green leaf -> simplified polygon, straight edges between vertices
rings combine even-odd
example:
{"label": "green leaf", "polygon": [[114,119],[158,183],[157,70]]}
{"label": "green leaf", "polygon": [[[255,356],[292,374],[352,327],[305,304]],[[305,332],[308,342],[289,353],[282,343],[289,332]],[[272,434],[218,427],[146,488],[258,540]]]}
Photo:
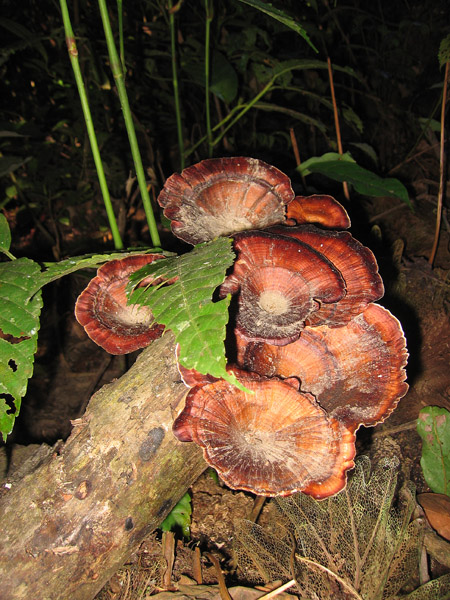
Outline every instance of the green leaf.
{"label": "green leaf", "polygon": [[184,537],[188,538],[190,536],[191,514],[192,514],[191,497],[187,492],[176,505],[162,523],[161,526],[162,531],[171,531],[177,527],[181,528]]}
{"label": "green leaf", "polygon": [[5,252],[9,251],[10,246],[11,242],[11,235],[8,222],[6,218],[3,213],[0,213],[0,251]]}
{"label": "green leaf", "polygon": [[0,158],[0,178],[11,173],[23,166],[33,158],[30,156],[24,158],[16,156],[4,156]]}
{"label": "green leaf", "polygon": [[411,207],[408,193],[404,185],[397,178],[389,178],[383,179],[374,173],[359,166],[351,157],[348,153],[341,155],[334,153],[327,153],[320,157],[312,157],[299,166],[298,170],[305,176],[311,173],[319,173],[337,181],[351,183],[358,193],[369,196],[385,196],[398,198]]}
{"label": "green leaf", "polygon": [[0,317],[0,329],[2,333],[0,340],[0,430],[4,440],[12,430],[14,422],[20,411],[21,400],[26,391],[28,380],[31,376],[33,371],[34,355],[36,351],[39,326],[39,319],[42,306],[42,298],[38,283],[41,271],[38,264],[28,258],[21,258],[10,262],[0,263],[0,283],[2,306]]}
{"label": "green leaf", "polygon": [[140,282],[150,275],[155,278],[161,277],[166,281],[176,277],[174,284],[136,288],[130,295],[129,302],[150,306],[155,320],[172,330],[180,347],[179,362],[188,369],[194,368],[201,373],[224,379],[243,389],[234,376],[226,372],[226,360],[224,350],[225,328],[229,317],[228,310],[230,299],[226,298],[217,302],[212,301],[213,292],[224,281],[226,269],[233,264],[234,256],[231,247],[231,239],[223,237],[210,242],[198,244],[191,252],[146,266],[130,276],[129,292]]}
{"label": "green leaf", "polygon": [[444,408],[433,406],[429,406],[420,411],[417,423],[417,430],[422,440],[422,452],[421,465],[426,482],[433,492],[445,494],[450,496],[450,412]]}
{"label": "green leaf", "polygon": [[438,54],[438,58],[440,66],[441,67],[445,66],[446,63],[450,61],[450,34],[449,34],[441,41]]}
{"label": "green leaf", "polygon": [[[85,255],[68,259],[55,263],[44,263],[45,271],[42,272],[39,281],[40,287],[78,270],[86,268],[93,268],[110,260],[122,258],[136,254],[155,253],[162,252],[161,249],[149,249],[145,248],[129,252],[115,252],[107,254]],[[165,255],[172,253],[164,252]]]}
{"label": "green leaf", "polygon": [[236,72],[229,61],[225,57],[221,52],[214,51],[212,57],[210,91],[217,96],[227,104],[230,104],[236,97],[238,89],[238,78]]}
{"label": "green leaf", "polygon": [[242,2],[254,8],[255,8],[280,22],[297,33],[317,52],[319,52],[311,41],[305,29],[298,23],[281,10],[274,7],[269,3],[261,0],[239,0]]}
{"label": "green leaf", "polygon": [[[129,254],[144,253],[142,251],[127,253],[116,252],[105,255],[84,256],[65,260],[58,263],[45,264],[46,270],[42,271],[40,265],[29,259],[23,258],[0,264],[0,299],[2,308],[0,316],[0,331],[3,335],[0,339],[0,430],[4,439],[12,430],[15,419],[19,413],[22,398],[26,392],[28,380],[33,372],[34,357],[37,347],[37,337],[40,324],[39,319],[42,306],[41,288],[46,284],[68,274],[83,268],[91,268],[114,258],[121,258]],[[0,214],[0,249],[9,255],[7,250],[8,240],[5,228],[4,216]]]}

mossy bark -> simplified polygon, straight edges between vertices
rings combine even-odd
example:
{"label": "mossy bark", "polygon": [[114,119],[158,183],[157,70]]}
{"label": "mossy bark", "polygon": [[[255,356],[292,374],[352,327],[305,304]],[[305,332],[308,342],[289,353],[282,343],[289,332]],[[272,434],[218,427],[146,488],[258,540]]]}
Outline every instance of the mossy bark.
{"label": "mossy bark", "polygon": [[92,397],[83,418],[79,419],[66,443],[43,460],[38,468],[17,481],[12,480],[3,487],[0,503],[0,563],[1,597],[5,600],[38,598],[42,600],[90,600],[151,531],[157,528],[188,488],[206,467],[201,451],[194,444],[178,442],[171,431],[174,413],[186,394],[187,388],[182,384],[176,367],[173,335],[168,333],[143,352],[130,370],[121,378],[105,386]]}

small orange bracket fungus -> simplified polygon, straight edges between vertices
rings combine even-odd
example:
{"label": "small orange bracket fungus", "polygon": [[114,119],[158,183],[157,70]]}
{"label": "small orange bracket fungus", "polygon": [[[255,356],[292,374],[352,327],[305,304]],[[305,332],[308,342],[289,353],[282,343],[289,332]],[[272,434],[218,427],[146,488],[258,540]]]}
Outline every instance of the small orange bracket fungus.
{"label": "small orange bracket fungus", "polygon": [[407,391],[405,367],[407,360],[406,342],[399,322],[387,309],[371,303],[366,310],[344,326],[336,328],[327,326],[305,327],[299,339],[292,343],[282,347],[264,343],[251,343],[238,336],[238,362],[241,367],[266,376],[297,377],[301,382],[300,389],[313,395],[327,414],[343,423],[345,427],[355,431],[362,425],[373,426],[383,421],[390,415]]}
{"label": "small orange bracket fungus", "polygon": [[238,293],[237,330],[249,340],[265,340],[275,344],[287,344],[298,338],[307,319],[324,304],[337,302],[345,296],[345,285],[339,270],[324,256],[309,246],[295,239],[266,232],[241,232],[234,237],[234,248],[238,256],[232,271],[220,288],[220,296]]}
{"label": "small orange bracket fungus", "polygon": [[280,226],[269,229],[275,233],[292,237],[308,245],[328,259],[341,274],[345,284],[346,294],[335,303],[322,304],[319,310],[313,313],[308,319],[308,325],[317,325],[326,324],[333,327],[344,325],[356,315],[362,312],[369,303],[380,299],[384,293],[384,288],[376,260],[371,250],[364,246],[352,236],[349,232],[325,231],[313,225],[304,225],[297,227]]}
{"label": "small orange bracket fungus", "polygon": [[286,216],[286,222],[288,225],[313,224],[319,225],[328,229],[348,229],[351,224],[349,216],[347,212],[343,206],[331,196],[327,195],[313,195],[311,196],[297,196],[291,201],[287,207]]}
{"label": "small orange bracket fungus", "polygon": [[[121,259],[111,260],[100,267],[97,272],[97,276],[92,279],[84,291],[78,297],[75,308],[75,315],[78,321],[84,328],[89,337],[108,352],[115,355],[128,353],[146,346],[152,341],[160,337],[164,329],[163,325],[155,323],[151,311],[148,307],[131,304],[127,304],[127,297],[125,292],[129,275],[146,265],[165,257],[159,254],[130,255]],[[148,278],[140,284],[147,285],[152,283],[152,279]]]}
{"label": "small orange bracket fungus", "polygon": [[240,489],[266,496],[285,496],[301,490],[319,499],[336,493],[345,486],[346,471],[354,466],[353,460],[355,453],[354,434],[335,419],[329,417],[310,394],[300,392],[288,383],[276,378],[267,378],[233,369],[238,379],[251,393],[244,392],[223,380],[193,388],[188,394],[184,410],[175,421],[173,427],[174,434],[182,441],[193,441],[202,447],[206,462],[215,469],[227,485],[233,489]]}
{"label": "small orange bracket fungus", "polygon": [[290,179],[275,167],[255,158],[235,157],[229,158],[207,159],[187,168],[180,174],[176,173],[168,178],[158,198],[158,202],[164,210],[164,215],[171,220],[172,231],[179,238],[191,244],[195,244],[248,229],[260,229],[285,221],[285,207],[294,197]]}

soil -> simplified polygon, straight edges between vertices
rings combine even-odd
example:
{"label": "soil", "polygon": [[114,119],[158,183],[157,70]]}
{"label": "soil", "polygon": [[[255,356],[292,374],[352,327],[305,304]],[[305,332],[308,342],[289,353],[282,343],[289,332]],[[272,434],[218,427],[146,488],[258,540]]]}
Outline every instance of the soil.
{"label": "soil", "polygon": [[[421,441],[416,431],[416,420],[422,407],[433,405],[450,409],[450,320],[450,232],[445,208],[437,256],[432,267],[427,261],[433,242],[436,213],[435,180],[412,176],[414,212],[404,204],[395,204],[388,198],[354,200],[347,207],[355,223],[351,233],[373,250],[378,260],[387,292],[381,302],[400,320],[406,335],[410,357],[408,367],[409,391],[390,418],[373,429],[361,429],[358,434],[358,454],[368,454],[375,464],[383,455],[395,454],[400,458],[402,470],[413,481],[418,493],[429,491],[420,467]],[[3,473],[17,469],[26,456],[36,448],[35,444],[50,443],[67,437],[71,429],[71,420],[81,416],[93,391],[128,369],[134,357],[111,357],[89,340],[73,316],[74,300],[86,283],[84,276],[75,275],[47,290],[35,372],[15,430],[5,450],[2,467]],[[200,548],[203,584],[217,584],[218,572],[208,553],[218,558],[227,578],[227,584],[237,583],[253,585],[242,572],[233,570],[232,544],[234,524],[250,515],[256,498],[248,493],[232,491],[219,482],[211,470],[207,470],[190,490],[193,508],[190,540],[178,539],[171,581],[179,586],[186,576],[198,581],[195,564]],[[157,531],[147,539],[138,553],[110,582],[99,595],[99,599],[141,598],[160,587],[165,566],[160,535]],[[267,501],[259,518],[259,524],[269,526],[273,510]],[[433,564],[432,574],[444,573],[442,566]],[[217,595],[219,591],[215,587],[211,593]]]}

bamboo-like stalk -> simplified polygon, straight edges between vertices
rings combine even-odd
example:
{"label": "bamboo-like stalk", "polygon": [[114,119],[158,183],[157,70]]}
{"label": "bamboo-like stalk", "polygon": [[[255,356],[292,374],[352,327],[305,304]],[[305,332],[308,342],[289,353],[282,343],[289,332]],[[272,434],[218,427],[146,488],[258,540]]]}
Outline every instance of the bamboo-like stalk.
{"label": "bamboo-like stalk", "polygon": [[78,51],[68,9],[66,0],[60,0],[60,4],[65,32],[67,48],[79,95],[95,165],[102,195],[112,235],[115,249],[123,249],[123,243],[119,231],[114,213],[103,167],[92,117],[78,58]]}
{"label": "bamboo-like stalk", "polygon": [[180,170],[184,170],[185,162],[184,144],[180,104],[176,54],[176,40],[175,15],[178,5],[174,9],[172,0],[168,0],[169,18],[171,41],[172,80],[174,101],[175,105],[175,111],[177,130],[177,134],[180,159]]}
{"label": "bamboo-like stalk", "polygon": [[213,18],[213,9],[212,0],[205,0],[205,11],[206,15],[205,34],[205,101],[206,123],[206,131],[208,146],[208,156],[211,157],[213,152],[210,107],[210,40],[211,22]]}
{"label": "bamboo-like stalk", "polygon": [[443,206],[444,185],[445,173],[445,113],[447,98],[447,91],[449,72],[449,63],[447,60],[445,68],[441,113],[441,125],[440,148],[440,176],[438,198],[436,223],[434,241],[430,256],[428,261],[431,266],[433,264],[436,254],[439,241]]}
{"label": "bamboo-like stalk", "polygon": [[118,19],[119,37],[119,54],[123,72],[125,77],[126,74],[125,53],[124,47],[123,24],[123,5],[122,0],[117,0]]}
{"label": "bamboo-like stalk", "polygon": [[160,247],[161,243],[149,195],[143,166],[138,144],[134,125],[126,90],[122,65],[117,52],[112,31],[108,12],[106,4],[106,0],[98,0],[99,7],[107,45],[110,65],[115,81],[127,132],[139,187],[148,224],[151,238],[153,246]]}

